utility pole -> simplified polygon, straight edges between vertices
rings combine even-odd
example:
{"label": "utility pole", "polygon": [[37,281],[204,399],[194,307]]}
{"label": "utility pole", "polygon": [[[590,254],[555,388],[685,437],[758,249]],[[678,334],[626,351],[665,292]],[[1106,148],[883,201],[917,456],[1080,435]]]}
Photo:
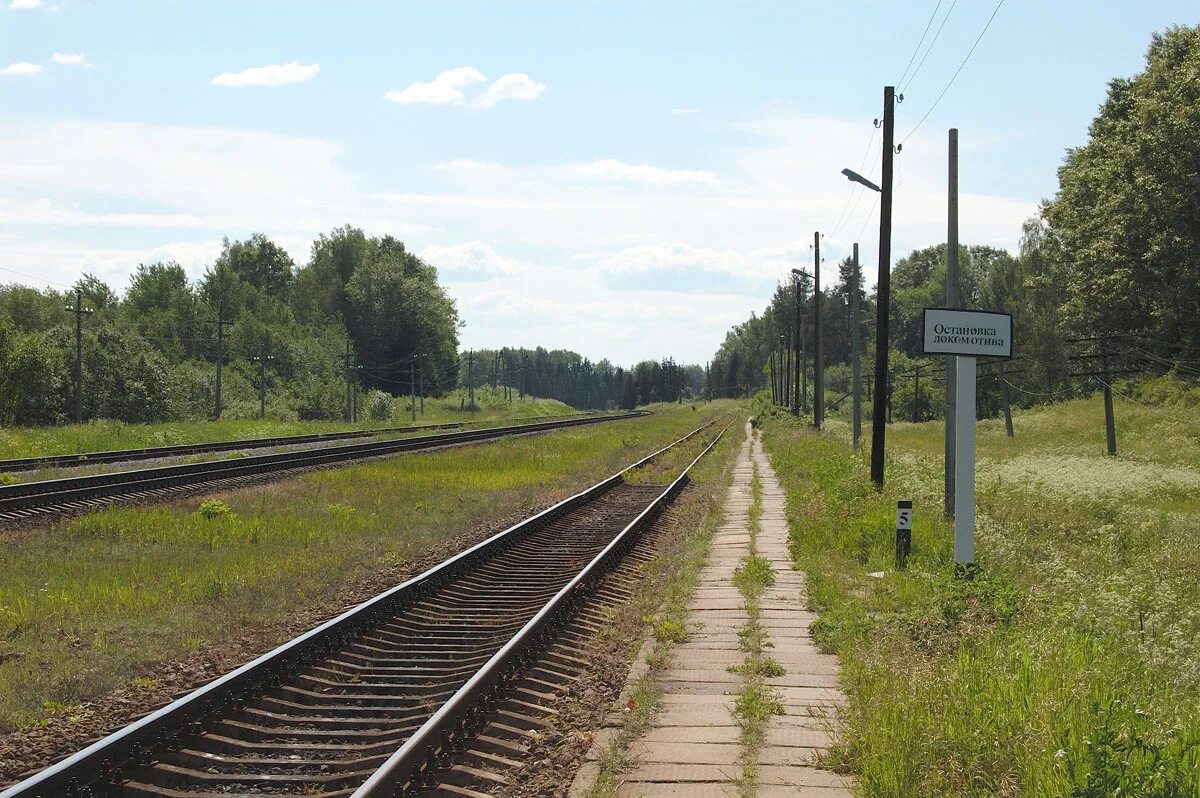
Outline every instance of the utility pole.
{"label": "utility pole", "polygon": [[[895,86],[884,86],[884,102],[879,248],[879,261],[877,283],[877,316],[875,382],[877,387],[886,385],[888,380],[890,279],[891,224],[893,195],[894,116]],[[871,464],[871,477],[877,489],[882,489],[884,483],[885,419],[889,402],[884,390],[876,390],[873,403]]]}
{"label": "utility pole", "polygon": [[416,368],[415,359],[409,361],[410,391],[410,405],[411,419],[415,424],[417,409],[417,402],[415,372]]}
{"label": "utility pole", "polygon": [[769,357],[769,373],[772,398],[772,404],[776,405],[779,404],[778,397],[778,385],[776,367],[776,349],[772,347]]}
{"label": "utility pole", "polygon": [[523,399],[525,394],[525,375],[527,360],[526,352],[522,351],[521,362],[519,376],[519,382],[518,399]]}
{"label": "utility pole", "polygon": [[468,385],[469,409],[474,413],[476,408],[474,397],[473,374],[473,350],[468,355]]}
{"label": "utility pole", "polygon": [[912,419],[913,423],[919,422],[920,379],[920,364],[914,370],[914,396],[912,414]]}
{"label": "utility pole", "polygon": [[790,408],[792,403],[792,392],[791,385],[794,373],[793,354],[793,338],[791,330],[780,337],[784,338],[785,350],[784,393],[784,405]]}
{"label": "utility pole", "polygon": [[224,301],[218,305],[218,316],[215,322],[217,329],[217,349],[215,383],[215,399],[214,420],[220,420],[223,408],[222,401],[222,371],[224,352],[224,330],[225,326],[233,323],[224,318]]}
{"label": "utility pole", "polygon": [[1004,361],[999,361],[998,366],[998,378],[1002,402],[1002,406],[1005,422],[1006,436],[1012,438],[1014,434],[1008,385],[1005,374],[1005,370]]}
{"label": "utility pole", "polygon": [[823,422],[824,406],[823,364],[821,330],[821,314],[822,296],[820,280],[820,232],[814,232],[814,310],[813,314],[814,326],[814,427],[819,430]]}
{"label": "utility pole", "polygon": [[[793,335],[795,344],[798,349],[797,363],[801,364],[802,358],[798,355],[802,349],[801,306],[801,295],[799,281],[799,277],[793,274],[794,304]],[[793,377],[792,389],[793,393],[791,408],[792,415],[798,417],[800,412],[801,396],[801,368],[796,368]]]}
{"label": "utility pole", "polygon": [[82,408],[82,320],[84,315],[91,315],[93,311],[82,306],[82,291],[77,288],[75,307],[67,306],[67,310],[75,315],[75,330],[74,395],[75,424],[81,424],[83,415]]}
{"label": "utility pole", "polygon": [[265,342],[260,345],[260,355],[250,358],[253,361],[257,361],[259,365],[259,382],[260,408],[259,419],[265,419],[265,398],[266,394],[265,375],[265,371],[266,361],[275,359],[273,357],[266,354],[267,348]]}
{"label": "utility pole", "polygon": [[860,447],[861,430],[861,392],[860,319],[859,296],[861,280],[859,262],[859,246],[856,241],[853,245],[853,255],[852,288],[850,300],[851,326],[853,414],[852,430],[853,446],[856,452]]}
{"label": "utility pole", "polygon": [[1116,445],[1114,412],[1113,405],[1112,378],[1110,366],[1108,339],[1103,337],[1099,341],[1101,350],[1102,366],[1104,377],[1104,387],[1103,391],[1107,452],[1108,456],[1115,456],[1117,452]]}
{"label": "utility pole", "polygon": [[345,418],[348,423],[353,423],[352,373],[351,368],[352,346],[351,342],[347,339],[344,357],[344,371],[346,383],[346,389]]}
{"label": "utility pole", "polygon": [[[958,278],[959,233],[958,226],[958,130],[952,127],[948,133],[948,200],[947,239],[947,266],[945,290],[946,308],[959,308],[961,303]],[[944,456],[944,516],[954,519],[955,493],[955,466],[957,355],[947,354],[946,361]],[[1007,397],[1006,386],[1002,379],[1002,390]]]}
{"label": "utility pole", "polygon": [[[420,397],[420,414],[424,416],[424,403],[423,374],[423,362],[425,354],[423,352],[418,354],[418,386]],[[493,372],[493,380],[494,378],[494,370]]]}

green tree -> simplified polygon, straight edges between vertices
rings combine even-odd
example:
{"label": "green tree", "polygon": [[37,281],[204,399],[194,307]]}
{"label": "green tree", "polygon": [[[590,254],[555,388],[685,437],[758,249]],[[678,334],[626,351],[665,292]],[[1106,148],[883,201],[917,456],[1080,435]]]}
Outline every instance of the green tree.
{"label": "green tree", "polygon": [[1111,80],[1106,99],[1091,126],[1087,144],[1070,150],[1059,172],[1060,192],[1044,206],[1043,213],[1051,228],[1050,242],[1061,265],[1069,294],[1065,309],[1067,322],[1078,332],[1133,334],[1176,345],[1200,346],[1200,293],[1194,289],[1200,279],[1200,219],[1196,198],[1200,191],[1200,27],[1175,27],[1154,36],[1146,56],[1146,70],[1132,78]]}

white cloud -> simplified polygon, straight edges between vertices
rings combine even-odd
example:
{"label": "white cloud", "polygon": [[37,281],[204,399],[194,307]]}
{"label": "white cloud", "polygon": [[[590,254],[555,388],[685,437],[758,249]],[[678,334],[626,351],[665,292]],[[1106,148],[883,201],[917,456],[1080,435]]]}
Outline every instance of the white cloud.
{"label": "white cloud", "polygon": [[467,275],[494,276],[512,275],[524,270],[524,266],[515,259],[499,255],[494,249],[482,242],[476,241],[467,243],[449,246],[431,245],[420,252],[420,258],[437,267],[440,272],[463,276]]}
{"label": "white cloud", "polygon": [[624,249],[599,261],[598,268],[601,274],[614,276],[661,271],[717,274],[747,280],[776,280],[788,273],[790,268],[804,266],[811,267],[811,255],[806,242],[794,241],[775,246],[744,251],[691,246],[683,243],[644,245]]}
{"label": "white cloud", "polygon": [[310,81],[319,73],[319,64],[303,64],[294,61],[283,64],[277,64],[245,69],[235,73],[227,72],[218,75],[211,80],[212,85],[231,87],[245,87],[249,86],[268,87],[275,87],[295,83]]}
{"label": "white cloud", "polygon": [[384,99],[399,104],[417,104],[421,103],[443,105],[462,105],[465,100],[462,89],[475,83],[486,82],[486,77],[475,68],[467,66],[443,71],[436,76],[433,81],[425,83],[415,82],[402,91],[389,91],[384,95]]}
{"label": "white cloud", "polygon": [[84,53],[69,54],[56,52],[52,56],[52,61],[57,64],[72,66],[92,66],[87,60]]}
{"label": "white cloud", "polygon": [[526,73],[511,73],[502,76],[490,85],[484,94],[477,97],[474,101],[474,105],[479,108],[490,108],[500,101],[509,99],[524,100],[534,100],[547,90],[546,84],[534,81]]}
{"label": "white cloud", "polygon": [[39,74],[42,70],[41,66],[37,64],[26,62],[17,62],[0,69],[0,76],[31,76]]}
{"label": "white cloud", "polygon": [[710,171],[667,169],[644,164],[638,165],[625,163],[614,159],[605,159],[586,163],[574,164],[566,167],[566,172],[581,178],[608,181],[634,182],[657,186],[696,183],[706,185],[718,185],[721,181]]}
{"label": "white cloud", "polygon": [[41,0],[11,0],[10,7],[14,9],[31,9],[39,7]]}

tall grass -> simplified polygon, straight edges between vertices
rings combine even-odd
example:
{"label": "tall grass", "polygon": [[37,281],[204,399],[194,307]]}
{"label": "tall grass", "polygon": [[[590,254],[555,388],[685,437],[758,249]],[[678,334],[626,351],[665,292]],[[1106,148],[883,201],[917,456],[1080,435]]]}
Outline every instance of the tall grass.
{"label": "tall grass", "polygon": [[[788,494],[794,556],[809,575],[810,601],[821,616],[813,631],[822,646],[841,655],[849,703],[844,747],[836,758],[858,773],[863,795],[1200,796],[1200,650],[1200,512],[1194,487],[1200,463],[1200,413],[1176,406],[1168,416],[1135,406],[1118,407],[1120,458],[1104,457],[1103,417],[1094,399],[1019,414],[1011,441],[994,421],[979,424],[978,573],[972,580],[953,577],[952,526],[941,519],[941,425],[896,424],[889,429],[888,487],[880,495],[871,490],[864,458],[850,453],[843,428],[819,437],[783,419],[764,420],[766,444]],[[908,571],[894,570],[894,509],[897,498],[914,498],[917,512]]]}
{"label": "tall grass", "polygon": [[212,639],[271,621],[295,607],[320,603],[339,608],[338,587],[412,559],[433,545],[469,531],[487,521],[538,506],[581,487],[664,445],[720,411],[713,404],[694,412],[690,409],[433,453],[410,455],[308,474],[297,479],[223,495],[228,511],[195,500],[147,508],[114,508],[59,523],[55,527],[4,540],[0,546],[0,729],[36,722],[46,706],[70,704],[131,680],[143,664],[176,656]]}
{"label": "tall grass", "polygon": [[[0,459],[13,459],[46,455],[152,447],[214,441],[235,440],[403,426],[414,423],[400,402],[395,402],[392,416],[386,419],[364,420],[352,425],[341,421],[288,421],[273,419],[203,421],[132,424],[110,420],[97,420],[78,425],[47,427],[0,427]],[[566,415],[576,411],[561,402],[529,396],[509,402],[503,400],[501,392],[484,388],[476,391],[477,412],[458,409],[465,400],[465,392],[459,391],[437,399],[426,398],[424,414],[418,412],[415,424],[494,421],[554,415]]]}

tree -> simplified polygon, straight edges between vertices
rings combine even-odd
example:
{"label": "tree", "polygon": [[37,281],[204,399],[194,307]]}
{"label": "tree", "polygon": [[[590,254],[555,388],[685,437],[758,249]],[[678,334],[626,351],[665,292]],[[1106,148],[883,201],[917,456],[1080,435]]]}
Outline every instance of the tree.
{"label": "tree", "polygon": [[1200,27],[1175,27],[1154,36],[1147,53],[1145,71],[1131,79],[1111,80],[1106,100],[1091,125],[1087,144],[1070,150],[1059,172],[1060,192],[1042,208],[1051,229],[1048,240],[1062,266],[1067,289],[1066,320],[1077,332],[1134,334],[1158,341],[1161,350],[1174,350],[1165,343],[1194,347],[1200,345],[1200,293],[1193,289],[1200,280],[1200,220],[1196,200],[1200,184]]}
{"label": "tree", "polygon": [[294,262],[288,253],[261,233],[255,233],[248,240],[231,242],[228,238],[223,239],[224,248],[215,265],[218,268],[227,267],[243,282],[262,292],[281,298],[286,296],[293,280]]}

